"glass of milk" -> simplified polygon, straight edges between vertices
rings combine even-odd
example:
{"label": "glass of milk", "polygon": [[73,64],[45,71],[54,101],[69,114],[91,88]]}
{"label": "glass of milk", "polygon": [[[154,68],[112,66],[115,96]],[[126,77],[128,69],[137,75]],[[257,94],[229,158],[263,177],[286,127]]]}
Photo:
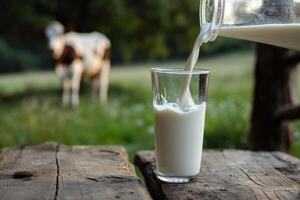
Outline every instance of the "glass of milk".
{"label": "glass of milk", "polygon": [[[205,120],[206,100],[209,74],[209,70],[194,69],[190,72],[180,68],[153,68],[151,71],[152,78],[153,104],[155,119],[155,143],[156,165],[156,172],[158,179],[166,182],[177,183],[185,183],[195,181],[199,175],[201,162],[203,138]],[[189,103],[184,106],[180,106],[180,101],[182,97],[182,91],[184,91],[184,84],[188,78],[189,82],[189,95],[185,95]]]}

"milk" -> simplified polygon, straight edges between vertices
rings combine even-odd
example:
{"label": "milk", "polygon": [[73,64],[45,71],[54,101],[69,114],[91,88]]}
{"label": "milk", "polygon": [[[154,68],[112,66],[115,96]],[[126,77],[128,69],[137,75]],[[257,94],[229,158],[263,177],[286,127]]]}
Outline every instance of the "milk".
{"label": "milk", "polygon": [[[209,31],[210,25],[208,24],[202,28],[194,43],[194,45],[191,53],[190,54],[185,66],[184,71],[191,72],[192,72],[195,65],[198,59],[199,55],[200,48],[201,46],[204,42]],[[195,105],[191,96],[189,86],[191,79],[192,75],[191,73],[189,74],[185,74],[184,79],[183,88],[181,94],[181,96],[178,103],[180,108],[183,109],[190,106]]]}
{"label": "milk", "polygon": [[272,45],[300,51],[300,24],[270,24],[268,25],[246,26],[224,27],[222,27],[219,35],[221,36],[240,39],[248,40]]}
{"label": "milk", "polygon": [[175,103],[170,103],[162,105],[154,105],[155,121],[155,146],[157,170],[158,174],[164,176],[172,176],[181,177],[194,176],[199,174],[201,162],[205,115],[206,103],[204,102],[200,105],[195,105],[184,110],[183,110]]}

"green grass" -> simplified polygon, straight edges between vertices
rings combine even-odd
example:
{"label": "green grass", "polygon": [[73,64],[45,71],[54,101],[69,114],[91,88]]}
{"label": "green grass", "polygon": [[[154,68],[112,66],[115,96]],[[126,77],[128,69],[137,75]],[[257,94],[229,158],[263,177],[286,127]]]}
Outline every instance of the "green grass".
{"label": "green grass", "polygon": [[[91,103],[90,93],[87,89],[81,96],[81,102],[78,109],[63,109],[60,104],[60,84],[53,72],[43,72],[19,74],[0,76],[0,98],[2,102],[0,106],[0,147],[29,143],[38,143],[51,140],[66,144],[121,144],[126,147],[131,158],[138,149],[153,149],[153,119],[151,101],[151,86],[149,69],[154,66],[161,66],[184,67],[184,61],[141,64],[113,67],[111,73],[111,80],[109,101],[105,106]],[[198,67],[205,68],[211,70],[204,144],[205,148],[245,148],[247,132],[249,128],[249,117],[251,102],[252,80],[254,56],[253,52],[239,52],[199,60]],[[300,143],[296,143],[293,148],[293,152],[297,152]]]}

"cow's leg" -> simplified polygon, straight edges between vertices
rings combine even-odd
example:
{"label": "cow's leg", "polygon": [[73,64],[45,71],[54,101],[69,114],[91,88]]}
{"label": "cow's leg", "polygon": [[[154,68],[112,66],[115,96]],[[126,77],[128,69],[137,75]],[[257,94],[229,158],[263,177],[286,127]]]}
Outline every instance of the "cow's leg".
{"label": "cow's leg", "polygon": [[71,98],[72,106],[74,107],[78,106],[79,102],[79,94],[81,78],[83,70],[82,62],[79,60],[75,60],[74,62],[73,60],[72,67],[73,72],[72,77],[72,100]]}
{"label": "cow's leg", "polygon": [[92,87],[92,100],[95,104],[97,102],[98,98],[98,93],[100,86],[99,87],[100,83],[99,85],[100,80],[99,79],[100,73],[98,73],[91,77],[92,85],[93,89]]}
{"label": "cow's leg", "polygon": [[70,78],[68,74],[68,67],[64,66],[61,64],[56,64],[55,67],[55,71],[57,75],[62,81],[62,91],[63,89],[62,98],[62,105],[65,107],[69,106],[70,101],[70,97],[71,83]]}
{"label": "cow's leg", "polygon": [[71,82],[69,77],[67,76],[66,75],[63,79],[63,92],[62,105],[65,107],[69,106],[70,100],[70,96]]}
{"label": "cow's leg", "polygon": [[109,79],[110,65],[110,61],[111,60],[107,59],[103,61],[102,68],[99,78],[100,78],[100,102],[105,103],[107,100],[108,91],[109,83]]}

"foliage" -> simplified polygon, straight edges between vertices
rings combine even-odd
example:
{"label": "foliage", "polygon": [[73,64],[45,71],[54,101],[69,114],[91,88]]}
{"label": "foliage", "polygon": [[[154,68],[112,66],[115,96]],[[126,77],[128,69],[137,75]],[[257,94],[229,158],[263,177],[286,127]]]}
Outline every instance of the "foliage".
{"label": "foliage", "polygon": [[26,69],[35,69],[43,65],[43,61],[42,57],[38,57],[33,53],[17,48],[15,48],[11,46],[4,40],[0,38],[0,63],[1,61],[0,70],[1,72],[20,71],[25,68]]}
{"label": "foliage", "polygon": [[[112,40],[112,59],[116,62],[125,61],[127,62],[135,60],[143,61],[159,59],[187,57],[199,30],[198,9],[199,1],[191,0],[145,0],[141,1],[131,0],[89,0],[91,1],[80,0],[75,1],[69,0],[28,0],[26,1],[18,0],[7,1],[1,8],[0,17],[0,62],[2,63],[0,71],[7,71],[24,70],[34,68],[51,68],[50,58],[46,49],[47,43],[43,31],[47,24],[52,20],[57,20],[63,23],[68,30],[75,30],[81,32],[99,31],[107,35]],[[249,44],[239,41],[221,39],[211,45],[205,46],[202,50],[202,55],[211,54],[230,49],[249,46]]]}

